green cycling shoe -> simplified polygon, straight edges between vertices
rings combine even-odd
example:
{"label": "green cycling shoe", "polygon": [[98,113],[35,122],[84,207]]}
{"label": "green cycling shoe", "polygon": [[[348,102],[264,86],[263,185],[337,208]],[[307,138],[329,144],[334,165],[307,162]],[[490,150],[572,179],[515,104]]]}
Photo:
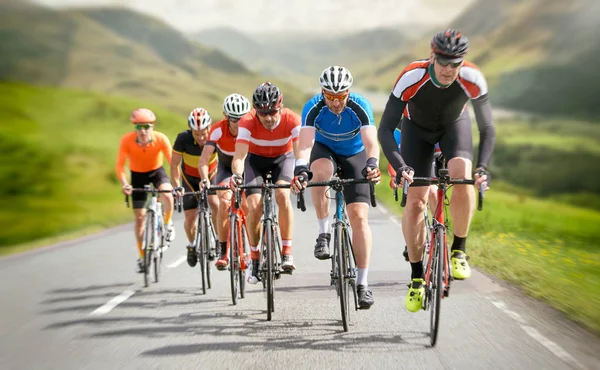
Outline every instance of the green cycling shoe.
{"label": "green cycling shoe", "polygon": [[452,274],[455,279],[460,280],[468,279],[471,275],[471,270],[469,265],[467,261],[467,257],[465,253],[459,250],[453,250],[451,259],[452,269]]}
{"label": "green cycling shoe", "polygon": [[406,295],[404,304],[408,311],[412,312],[416,312],[422,309],[424,294],[425,296],[425,290],[424,279],[420,278],[415,278],[417,279],[412,279],[409,288],[407,295]]}

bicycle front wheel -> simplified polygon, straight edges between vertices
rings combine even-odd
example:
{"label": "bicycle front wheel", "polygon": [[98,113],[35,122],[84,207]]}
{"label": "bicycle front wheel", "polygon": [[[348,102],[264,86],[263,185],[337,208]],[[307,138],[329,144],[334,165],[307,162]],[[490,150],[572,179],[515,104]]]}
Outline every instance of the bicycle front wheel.
{"label": "bicycle front wheel", "polygon": [[205,225],[208,225],[205,233],[206,237],[205,257],[206,269],[205,267],[206,274],[207,288],[211,290],[212,269],[212,265],[209,256],[211,252],[211,248],[214,247],[217,240],[213,225],[208,214],[206,217]]}
{"label": "bicycle front wheel", "polygon": [[156,249],[153,254],[154,270],[154,279],[156,284],[159,280],[159,277],[161,269],[162,261],[162,257],[163,253],[162,248],[164,244],[165,237],[164,232],[162,232],[160,238],[160,243],[158,247]]}
{"label": "bicycle front wheel", "polygon": [[343,230],[342,225],[338,223],[335,228],[334,242],[335,254],[335,260],[336,268],[335,273],[337,276],[337,281],[338,293],[340,300],[342,323],[344,331],[347,332],[349,328],[348,296],[345,274],[345,255],[343,247]]}
{"label": "bicycle front wheel", "polygon": [[238,258],[238,249],[239,251],[238,242],[238,236],[237,217],[235,215],[231,215],[229,221],[230,227],[228,244],[229,242],[229,262],[230,278],[231,292],[233,305],[237,305],[238,288],[239,282],[238,277],[239,279],[238,271],[239,267]]}
{"label": "bicycle front wheel", "polygon": [[147,287],[149,286],[149,277],[153,246],[154,242],[154,215],[153,211],[148,211],[146,215],[146,221],[144,233],[143,246],[144,257],[143,264],[144,286]]}
{"label": "bicycle front wheel", "polygon": [[438,334],[442,297],[444,289],[443,282],[443,266],[444,262],[443,258],[444,244],[443,231],[439,228],[435,234],[434,246],[435,248],[431,265],[432,266],[429,284],[431,293],[430,310],[430,340],[432,348],[436,343]]}
{"label": "bicycle front wheel", "polygon": [[206,251],[207,247],[206,242],[206,235],[205,218],[200,216],[198,226],[200,235],[199,242],[198,255],[199,259],[199,263],[201,271],[202,287],[202,291],[203,295],[206,295],[207,286],[206,275]]}
{"label": "bicycle front wheel", "polygon": [[265,228],[266,258],[267,269],[266,273],[267,283],[266,282],[267,290],[267,320],[270,321],[272,317],[272,312],[274,312],[274,272],[273,268],[274,260],[274,254],[273,231],[271,221],[267,220],[265,223]]}
{"label": "bicycle front wheel", "polygon": [[[248,241],[246,228],[241,220],[238,220],[240,226],[238,229],[239,232],[238,237],[238,243],[240,247],[239,251],[240,259],[240,265],[242,259],[246,259],[246,256],[248,256]],[[246,270],[240,267],[239,272],[239,282],[240,298],[244,298],[245,294]]]}

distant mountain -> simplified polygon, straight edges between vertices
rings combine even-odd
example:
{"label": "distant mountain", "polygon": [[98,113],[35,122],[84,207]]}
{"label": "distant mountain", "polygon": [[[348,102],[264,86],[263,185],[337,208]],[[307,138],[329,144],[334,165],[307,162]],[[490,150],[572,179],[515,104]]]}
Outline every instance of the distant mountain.
{"label": "distant mountain", "polygon": [[[219,115],[223,98],[234,91],[250,96],[255,87],[267,79],[217,50],[206,47],[189,39],[163,22],[151,17],[123,8],[87,8],[58,11],[38,6],[1,2],[0,10],[0,80],[21,81],[34,84],[83,88],[112,94],[130,96],[140,99],[158,102],[177,112],[185,113],[197,106],[204,106]],[[302,92],[280,80],[275,80],[286,96],[286,104],[296,108],[301,107],[306,97]]]}
{"label": "distant mountain", "polygon": [[229,56],[243,63],[247,68],[262,74],[286,79],[303,88],[312,88],[318,79],[318,75],[326,66],[335,64],[345,66],[351,69],[356,66],[389,54],[390,50],[400,50],[406,46],[408,39],[401,30],[389,28],[381,28],[357,32],[351,34],[332,36],[321,36],[313,34],[295,33],[259,34],[247,35],[229,28],[217,28],[203,31],[193,36],[195,40],[220,49]]}
{"label": "distant mountain", "polygon": [[[580,66],[583,61],[597,60],[600,56],[600,47],[596,37],[600,32],[600,2],[593,0],[562,1],[558,0],[509,0],[500,2],[493,0],[477,0],[462,15],[447,26],[458,29],[469,38],[472,47],[468,57],[483,70],[490,85],[490,93],[494,103],[509,108],[540,113],[599,117],[600,109],[596,97],[600,95],[600,70],[593,67]],[[412,60],[429,57],[429,41],[434,31],[411,49],[396,53],[391,53],[375,66],[362,66],[360,77],[372,81],[372,87],[388,91],[402,69]]]}

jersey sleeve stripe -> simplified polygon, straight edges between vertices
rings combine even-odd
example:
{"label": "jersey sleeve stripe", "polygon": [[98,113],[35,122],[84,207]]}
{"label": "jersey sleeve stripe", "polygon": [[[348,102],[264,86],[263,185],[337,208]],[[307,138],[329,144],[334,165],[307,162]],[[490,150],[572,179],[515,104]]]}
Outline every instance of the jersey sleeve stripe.
{"label": "jersey sleeve stripe", "polygon": [[361,124],[361,126],[365,126],[374,125],[374,122],[372,122],[368,113],[366,109],[355,101],[349,101],[348,106],[350,109],[356,116]]}
{"label": "jersey sleeve stripe", "polygon": [[315,121],[321,111],[325,105],[324,101],[320,100],[319,102],[311,107],[306,116],[306,118],[304,122],[302,122],[302,126],[313,126],[314,128]]}
{"label": "jersey sleeve stripe", "polygon": [[409,101],[414,95],[422,83],[427,70],[426,68],[417,68],[403,73],[396,83],[392,92],[395,96],[399,98],[405,102]]}
{"label": "jersey sleeve stripe", "polygon": [[488,90],[487,83],[484,76],[482,72],[474,66],[464,65],[466,66],[461,67],[459,74],[461,85],[467,94],[471,99],[475,99],[483,95],[487,94]]}

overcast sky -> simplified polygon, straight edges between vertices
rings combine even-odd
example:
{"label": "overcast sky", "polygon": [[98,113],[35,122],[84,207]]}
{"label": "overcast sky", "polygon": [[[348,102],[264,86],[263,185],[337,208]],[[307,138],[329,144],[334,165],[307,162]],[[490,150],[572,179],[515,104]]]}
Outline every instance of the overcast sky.
{"label": "overcast sky", "polygon": [[242,31],[253,32],[271,30],[300,31],[348,31],[411,23],[428,24],[443,24],[453,19],[469,4],[476,0],[456,0],[452,1],[440,0],[33,0],[39,3],[52,6],[115,5],[122,5],[157,16],[184,32],[193,32],[198,30],[220,26],[229,26]]}

